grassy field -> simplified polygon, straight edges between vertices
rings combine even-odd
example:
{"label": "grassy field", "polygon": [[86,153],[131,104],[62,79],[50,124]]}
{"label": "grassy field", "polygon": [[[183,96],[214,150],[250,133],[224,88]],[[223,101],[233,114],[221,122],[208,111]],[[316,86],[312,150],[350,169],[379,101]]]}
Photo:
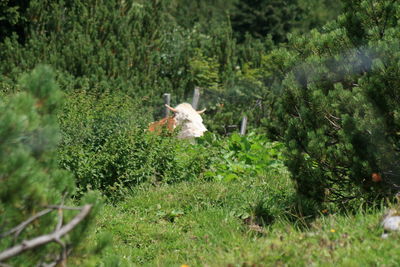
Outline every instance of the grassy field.
{"label": "grassy field", "polygon": [[200,181],[158,186],[144,186],[134,191],[125,200],[114,205],[106,205],[96,226],[93,242],[102,234],[108,233],[113,243],[106,248],[101,256],[82,262],[87,265],[99,266],[99,261],[105,266],[296,266],[398,266],[400,259],[398,235],[393,234],[387,239],[381,239],[382,230],[379,225],[383,211],[379,209],[363,209],[351,215],[330,214],[329,210],[323,210],[316,219],[306,221],[293,215],[292,211],[296,208],[291,202],[295,201],[294,187],[287,174],[283,172],[255,178],[251,181],[217,182]]}

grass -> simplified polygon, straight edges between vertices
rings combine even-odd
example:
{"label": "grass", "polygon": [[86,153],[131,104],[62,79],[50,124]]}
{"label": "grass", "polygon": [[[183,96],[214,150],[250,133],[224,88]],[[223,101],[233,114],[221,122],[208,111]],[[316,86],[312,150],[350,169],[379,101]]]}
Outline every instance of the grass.
{"label": "grass", "polygon": [[294,187],[285,173],[273,176],[258,177],[252,181],[220,182],[199,181],[158,186],[144,186],[136,190],[123,201],[115,205],[104,206],[103,216],[98,220],[95,233],[91,239],[94,243],[102,233],[109,233],[113,243],[105,249],[101,255],[84,262],[85,265],[101,266],[180,266],[186,264],[190,266],[348,266],[397,266],[400,261],[398,235],[394,234],[387,239],[381,239],[382,229],[378,226],[383,212],[379,209],[362,209],[354,215],[323,214],[308,224],[302,224],[291,217],[292,207],[283,206],[294,200]]}

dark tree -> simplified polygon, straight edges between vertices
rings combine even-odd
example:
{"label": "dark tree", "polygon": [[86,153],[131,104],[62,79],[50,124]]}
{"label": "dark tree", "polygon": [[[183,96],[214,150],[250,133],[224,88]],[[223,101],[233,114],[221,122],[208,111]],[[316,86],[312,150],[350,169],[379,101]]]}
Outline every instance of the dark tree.
{"label": "dark tree", "polygon": [[301,17],[303,12],[299,5],[297,0],[288,0],[284,1],[276,0],[240,0],[233,11],[231,16],[232,26],[239,40],[242,41],[246,33],[250,33],[254,37],[259,38],[263,38],[270,34],[275,42],[282,42],[286,40],[286,34],[297,24]]}

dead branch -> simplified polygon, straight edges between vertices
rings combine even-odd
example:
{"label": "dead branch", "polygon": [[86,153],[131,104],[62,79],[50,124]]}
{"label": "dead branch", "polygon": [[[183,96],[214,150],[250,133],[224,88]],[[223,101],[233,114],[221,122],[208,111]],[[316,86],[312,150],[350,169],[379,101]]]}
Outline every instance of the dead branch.
{"label": "dead branch", "polygon": [[324,116],[331,124],[332,125],[333,125],[336,130],[341,129],[341,126],[334,122],[333,120],[329,119],[330,118],[326,115]]}
{"label": "dead branch", "polygon": [[64,194],[61,205],[50,205],[46,207],[48,208],[44,210],[40,212],[39,212],[27,220],[21,223],[17,226],[4,233],[0,234],[0,238],[2,238],[12,234],[14,234],[14,241],[15,243],[17,239],[21,232],[31,223],[35,220],[45,215],[55,209],[58,209],[59,215],[59,221],[57,225],[58,230],[61,227],[62,223],[62,210],[80,210],[83,208],[77,207],[71,207],[65,206],[63,205],[65,196]]}
{"label": "dead branch", "polygon": [[30,240],[24,241],[20,244],[7,249],[0,253],[0,262],[26,251],[51,242],[55,242],[59,243],[61,238],[62,237],[76,227],[91,211],[92,205],[87,204],[81,208],[81,212],[74,217],[70,222],[59,229],[50,234],[40,236]]}
{"label": "dead branch", "polygon": [[[58,222],[55,230],[57,231],[58,230],[62,227],[63,221],[63,209],[60,207],[58,209]],[[65,193],[62,199],[61,204],[60,206],[62,206],[64,205],[65,195],[66,197]]]}
{"label": "dead branch", "polygon": [[80,207],[72,207],[60,205],[49,205],[44,207],[47,207],[45,208],[54,209],[52,210],[56,209],[59,210],[57,209],[70,210],[82,210],[82,208]]}
{"label": "dead branch", "polygon": [[27,220],[23,222],[17,226],[4,233],[0,234],[0,238],[2,238],[12,234],[15,233],[16,236],[32,222],[38,218],[41,217],[50,212],[54,209],[46,209],[40,212],[39,212]]}
{"label": "dead branch", "polygon": [[[57,239],[56,242],[59,243],[62,249],[60,253],[59,259],[58,262],[62,265],[60,266],[65,267],[65,265],[67,257],[67,247],[65,243],[60,240],[62,239]],[[60,208],[58,208],[58,221],[55,231],[59,231],[61,228],[63,224],[63,210],[60,206]],[[61,205],[62,207],[64,204],[64,196],[62,200]]]}

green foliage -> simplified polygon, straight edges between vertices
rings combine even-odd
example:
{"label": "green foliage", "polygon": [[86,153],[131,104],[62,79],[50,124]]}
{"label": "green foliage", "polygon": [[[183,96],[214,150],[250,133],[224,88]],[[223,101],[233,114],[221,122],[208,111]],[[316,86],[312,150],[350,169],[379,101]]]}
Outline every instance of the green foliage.
{"label": "green foliage", "polygon": [[[25,15],[30,23],[26,30],[29,34],[27,43],[23,46],[14,39],[7,39],[2,46],[2,57],[10,63],[2,66],[2,73],[7,74],[18,72],[30,68],[39,61],[50,64],[60,71],[69,73],[76,79],[68,88],[82,88],[81,84],[85,82],[98,91],[103,91],[110,88],[128,91],[140,80],[142,85],[148,90],[156,83],[156,76],[160,74],[160,69],[156,67],[161,62],[166,38],[174,32],[170,30],[160,33],[158,25],[164,25],[165,16],[161,13],[162,7],[159,3],[154,6],[150,3],[143,4],[114,1],[72,1],[68,3],[57,1],[50,3],[31,0]],[[143,44],[152,43],[151,47]],[[146,74],[139,77],[139,73]],[[135,94],[141,94],[137,90]]]}
{"label": "green foliage", "polygon": [[328,22],[335,19],[342,13],[344,5],[343,4],[344,1],[338,0],[299,0],[299,5],[304,13],[301,19],[298,23],[299,25],[292,31],[306,33],[315,28],[320,28],[324,26]]}
{"label": "green foliage", "polygon": [[[265,36],[269,34],[277,41],[286,39],[286,32],[293,28],[295,23],[286,16],[297,18],[303,13],[296,13],[301,4],[296,1],[288,3],[277,1],[274,6],[264,5],[272,10],[272,15],[257,11],[262,2],[251,8],[257,13],[247,13],[235,5],[245,5],[244,1],[189,1],[185,0],[151,1],[93,1],[48,1],[31,0],[20,2],[2,2],[5,7],[4,12],[15,15],[5,16],[8,24],[17,23],[15,27],[3,26],[8,32],[0,42],[0,83],[6,92],[15,90],[15,82],[21,73],[31,69],[38,63],[45,63],[54,67],[57,74],[57,81],[64,91],[84,91],[99,94],[119,91],[141,100],[145,106],[160,106],[162,93],[171,92],[174,104],[190,99],[194,87],[199,86],[203,88],[201,104],[208,107],[210,130],[225,134],[231,132],[228,126],[239,124],[242,115],[247,114],[252,124],[257,127],[269,111],[259,105],[261,100],[269,98],[268,89],[254,81],[252,71],[258,72],[264,53],[271,49],[273,41]],[[237,31],[235,25],[241,25],[249,20],[263,27],[265,19],[267,31],[260,40],[241,30]],[[236,36],[240,36],[241,44],[236,43]],[[222,104],[225,108],[218,108]]]}
{"label": "green foliage", "polygon": [[215,25],[226,21],[231,10],[234,9],[234,6],[237,0],[204,0],[200,1],[198,0],[194,1],[190,0],[173,0],[170,6],[170,11],[173,15],[178,23],[182,26],[186,28],[191,28],[195,27],[199,29],[203,33],[208,33],[210,30],[210,24]]}
{"label": "green foliage", "polygon": [[[271,120],[265,121],[272,131],[282,138],[287,146],[287,164],[297,184],[300,193],[318,201],[332,201],[346,205],[373,200],[391,191],[400,178],[398,169],[399,127],[397,116],[399,106],[397,89],[400,85],[397,73],[400,48],[398,44],[399,36],[398,24],[399,4],[393,1],[359,1],[353,5],[356,9],[339,17],[338,21],[326,25],[322,31],[312,31],[308,36],[292,36],[288,48],[272,51],[268,57],[274,60],[271,65],[264,68],[265,73],[271,73],[271,91],[275,102],[265,102],[272,107]],[[383,182],[374,183],[371,178],[372,173],[379,173],[383,178]],[[353,34],[356,30],[350,21],[358,20],[358,35]],[[275,75],[269,70],[279,70]]]}
{"label": "green foliage", "polygon": [[243,39],[246,32],[250,33],[253,36],[259,38],[264,38],[268,35],[271,35],[274,41],[279,43],[286,40],[286,35],[296,24],[300,19],[303,11],[301,10],[297,0],[283,1],[278,0],[274,1],[264,1],[256,0],[246,1],[242,0],[237,3],[232,15],[232,25],[234,30],[238,35],[239,39]]}
{"label": "green foliage", "polygon": [[197,142],[207,147],[208,146],[216,152],[212,159],[212,163],[209,170],[205,173],[205,177],[212,180],[226,181],[237,180],[244,180],[259,176],[267,173],[271,174],[284,170],[283,159],[283,147],[281,143],[275,142],[270,142],[265,136],[252,133],[245,136],[240,136],[237,132],[228,137],[223,139],[218,139],[216,135],[208,134]]}
{"label": "green foliage", "polygon": [[12,0],[14,1],[6,0],[0,0],[0,42],[4,40],[6,37],[10,37],[12,35],[16,35],[20,41],[24,42],[25,38],[25,33],[24,29],[26,26],[26,21],[25,12],[27,8],[28,1],[20,0]]}
{"label": "green foliage", "polygon": [[210,30],[205,34],[179,26],[169,12],[172,2],[168,1],[79,1],[54,1],[50,4],[45,1],[31,0],[23,18],[28,22],[23,29],[26,34],[26,43],[20,42],[17,35],[8,36],[0,44],[0,57],[5,64],[0,64],[1,79],[12,88],[16,77],[23,71],[30,69],[39,62],[51,64],[57,71],[59,82],[64,90],[87,90],[98,93],[112,91],[121,91],[137,98],[146,97],[151,104],[159,103],[163,93],[170,92],[178,103],[190,96],[195,85],[210,86],[198,77],[197,65],[193,60],[207,58],[212,59],[210,67],[212,77],[205,77],[206,73],[201,73],[206,81],[221,83],[229,77],[233,53],[227,24],[215,24],[209,26]]}
{"label": "green foliage", "polygon": [[[58,167],[56,147],[60,140],[60,137],[56,113],[62,102],[61,92],[55,82],[53,70],[46,66],[39,66],[30,73],[23,76],[18,85],[20,92],[10,95],[4,95],[0,102],[0,134],[1,138],[0,147],[0,232],[4,233],[36,214],[49,205],[58,205],[64,201],[72,203],[64,197],[73,194],[75,190],[75,186],[72,175]],[[0,250],[2,251],[20,242],[53,232],[57,224],[58,218],[53,212],[38,219],[33,223],[29,224],[19,235],[9,235],[0,239]],[[37,248],[33,251],[28,251],[21,255],[10,259],[7,263],[18,265],[25,264],[32,265],[36,262],[43,261],[52,261],[51,257],[58,256],[59,252],[59,245],[50,245]],[[64,241],[69,246],[77,245],[83,238],[96,213],[97,206],[95,206],[89,218],[75,228],[72,233]],[[67,221],[73,217],[72,212],[66,211],[63,218]]]}
{"label": "green foliage", "polygon": [[75,176],[77,183],[82,191],[92,188],[100,190],[106,195],[112,197],[122,196],[127,190],[145,182],[156,184],[161,183],[171,183],[186,180],[190,180],[201,177],[209,162],[205,149],[170,136],[159,136],[145,131],[150,120],[148,110],[144,109],[138,102],[122,94],[105,95],[97,97],[83,92],[71,95],[60,117],[63,139],[59,152],[61,166],[71,171]]}
{"label": "green foliage", "polygon": [[190,61],[190,72],[193,77],[193,82],[200,87],[218,90],[220,83],[219,79],[220,79],[218,70],[220,66],[216,59],[217,58],[208,58],[203,55],[201,50],[199,48],[196,53]]}

